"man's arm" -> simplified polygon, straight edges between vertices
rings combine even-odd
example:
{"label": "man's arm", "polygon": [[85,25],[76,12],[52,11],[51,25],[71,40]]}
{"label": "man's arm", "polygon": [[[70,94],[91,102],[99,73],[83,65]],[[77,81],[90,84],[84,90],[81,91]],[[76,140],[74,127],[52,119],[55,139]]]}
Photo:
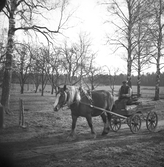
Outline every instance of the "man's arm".
{"label": "man's arm", "polygon": [[129,94],[122,94],[123,97],[131,97],[132,93],[132,90],[129,86],[128,93]]}
{"label": "man's arm", "polygon": [[118,99],[120,96],[121,87],[118,92]]}

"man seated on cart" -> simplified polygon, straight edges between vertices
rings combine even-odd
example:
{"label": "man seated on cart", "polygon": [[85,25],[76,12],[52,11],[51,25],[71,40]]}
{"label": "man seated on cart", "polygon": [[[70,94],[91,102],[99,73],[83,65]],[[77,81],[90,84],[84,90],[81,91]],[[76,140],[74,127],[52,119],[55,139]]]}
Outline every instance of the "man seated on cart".
{"label": "man seated on cart", "polygon": [[126,83],[128,83],[125,79],[122,83],[122,85],[119,90],[118,96],[118,100],[115,101],[115,107],[121,109],[126,109],[126,105],[129,104],[131,104],[132,100],[132,91],[131,87]]}

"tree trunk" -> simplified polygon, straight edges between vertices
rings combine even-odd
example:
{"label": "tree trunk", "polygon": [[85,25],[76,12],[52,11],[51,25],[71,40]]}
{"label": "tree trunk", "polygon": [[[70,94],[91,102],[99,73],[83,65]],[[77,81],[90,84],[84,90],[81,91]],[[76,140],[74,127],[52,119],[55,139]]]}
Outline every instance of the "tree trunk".
{"label": "tree trunk", "polygon": [[54,70],[51,72],[53,72],[51,76],[51,94],[55,93],[54,92],[54,75],[53,77]]}
{"label": "tree trunk", "polygon": [[34,78],[33,79],[35,87],[35,93],[37,93],[40,83],[40,77],[38,73],[36,73],[35,75],[34,73]]}
{"label": "tree trunk", "polygon": [[93,83],[91,86],[91,90],[94,90],[95,89]]}
{"label": "tree trunk", "polygon": [[162,8],[162,2],[163,1],[159,0],[159,8],[158,21],[157,19],[158,23],[159,31],[157,44],[158,48],[158,50],[156,62],[157,62],[156,67],[157,67],[156,72],[156,82],[155,91],[155,95],[154,100],[158,100],[160,99],[159,94],[160,77],[160,65],[161,51],[162,37],[163,39],[162,34],[162,27],[163,27],[161,22]]}
{"label": "tree trunk", "polygon": [[[140,34],[141,33],[139,33],[138,42],[138,70],[137,83],[137,97],[140,97],[141,96],[140,92],[141,78],[141,53],[140,40]],[[139,27],[139,32],[142,32],[141,31],[140,29],[141,27],[140,25]]]}
{"label": "tree trunk", "polygon": [[41,96],[45,95],[44,94],[44,74],[42,70],[42,82],[41,86],[42,84],[41,89]]}
{"label": "tree trunk", "polygon": [[54,92],[54,89],[52,85],[51,89],[51,93],[53,96]]}
{"label": "tree trunk", "polygon": [[21,90],[20,93],[23,94],[24,92],[24,84],[22,82],[21,86]]}
{"label": "tree trunk", "polygon": [[[127,77],[128,85],[131,87],[132,86],[131,81],[131,61],[132,60],[128,59],[127,64]],[[131,56],[130,55],[130,57],[131,57]]]}
{"label": "tree trunk", "polygon": [[35,93],[37,93],[39,86],[40,85],[36,85],[35,83]]}
{"label": "tree trunk", "polygon": [[137,84],[137,97],[140,97],[141,95],[140,91],[141,79],[141,75],[139,69],[138,71]]}
{"label": "tree trunk", "polygon": [[155,95],[154,100],[159,100],[160,99],[159,94],[160,78],[160,72],[159,63],[157,63],[157,67],[156,78],[156,82],[155,91]]}
{"label": "tree trunk", "polygon": [[11,1],[11,9],[9,21],[9,22],[8,39],[7,44],[6,59],[4,72],[3,77],[2,88],[2,92],[1,103],[3,106],[5,110],[5,112],[8,112],[9,110],[10,92],[11,85],[12,71],[12,58],[14,42],[15,27],[14,14],[14,13],[16,9],[15,1]]}

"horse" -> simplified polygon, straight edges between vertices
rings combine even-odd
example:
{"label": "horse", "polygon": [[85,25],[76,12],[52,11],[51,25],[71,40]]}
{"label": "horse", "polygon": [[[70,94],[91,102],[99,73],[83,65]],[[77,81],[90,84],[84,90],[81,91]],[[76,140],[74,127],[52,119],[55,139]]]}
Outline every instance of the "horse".
{"label": "horse", "polygon": [[85,117],[91,130],[91,134],[93,134],[95,139],[96,137],[96,133],[93,127],[92,122],[92,117],[101,116],[102,119],[104,123],[104,128],[102,134],[103,135],[104,135],[108,134],[109,130],[109,122],[111,118],[111,115],[103,110],[107,110],[111,111],[114,103],[114,98],[111,94],[111,93],[105,90],[96,90],[88,92],[83,88],[82,87],[68,86],[64,85],[63,89],[59,87],[57,92],[55,101],[53,106],[54,110],[54,111],[58,111],[63,107],[66,105],[71,109],[72,122],[72,126],[71,130],[70,137],[74,136],[77,119],[79,117]]}

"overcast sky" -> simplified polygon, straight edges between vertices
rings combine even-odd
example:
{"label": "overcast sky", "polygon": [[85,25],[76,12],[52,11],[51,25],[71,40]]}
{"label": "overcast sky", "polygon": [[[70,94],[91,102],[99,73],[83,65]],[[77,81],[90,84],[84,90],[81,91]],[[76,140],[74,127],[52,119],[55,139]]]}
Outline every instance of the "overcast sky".
{"label": "overcast sky", "polygon": [[97,4],[97,0],[71,0],[70,2],[73,9],[77,8],[76,12],[75,12],[73,17],[71,19],[70,24],[72,25],[76,25],[76,26],[66,31],[65,32],[66,36],[68,36],[70,40],[77,40],[78,36],[80,32],[86,32],[91,35],[90,36],[92,43],[92,48],[93,52],[97,52],[97,57],[96,61],[97,65],[103,66],[105,65],[112,69],[113,68],[117,69],[118,67],[120,70],[120,72],[122,72],[126,73],[126,62],[118,56],[122,53],[118,53],[112,54],[114,50],[110,49],[111,46],[107,45],[106,42],[106,33],[110,33],[110,34],[114,33],[114,31],[112,27],[112,25],[106,24],[104,23],[107,16],[107,14],[105,6],[102,6]]}
{"label": "overcast sky", "polygon": [[[112,36],[114,33],[114,27],[112,23],[110,24],[104,24],[105,20],[116,22],[117,21],[115,17],[109,16],[107,18],[107,12],[105,6],[99,5],[97,4],[97,0],[71,0],[70,2],[72,3],[72,7],[74,7],[78,6],[78,8],[76,12],[75,13],[74,18],[71,18],[71,23],[76,23],[78,22],[77,26],[67,31],[66,34],[72,39],[76,36],[78,32],[83,31],[90,33],[91,37],[93,40],[92,45],[93,43],[93,50],[98,52],[97,53],[97,64],[101,65],[102,66],[106,65],[109,69],[115,68],[115,69],[119,68],[121,74],[122,73],[127,73],[127,64],[125,60],[123,60],[123,57],[127,55],[127,52],[123,49],[118,50],[117,52],[112,52],[115,51],[114,46],[110,46],[106,44],[106,33],[110,34]],[[156,72],[156,68],[157,67],[153,66],[147,70],[144,71],[144,73],[149,72]],[[138,74],[135,72],[133,72],[133,74]],[[122,22],[120,22],[119,27],[121,23]]]}
{"label": "overcast sky", "polygon": [[[107,18],[107,12],[105,6],[102,6],[97,4],[97,0],[70,0],[70,6],[67,10],[75,10],[75,11],[74,15],[70,18],[69,25],[69,26],[73,28],[66,29],[68,30],[63,31],[64,34],[71,43],[77,42],[80,32],[85,32],[90,35],[91,40],[92,44],[92,48],[93,52],[97,52],[97,56],[96,61],[97,65],[103,66],[107,65],[109,69],[115,68],[115,69],[119,68],[120,72],[125,73],[127,72],[126,61],[121,58],[127,53],[122,50],[118,50],[117,52],[113,53],[114,49],[113,50],[114,46],[110,46],[106,44],[106,33],[110,34],[110,35],[114,34],[114,29],[111,24],[104,24],[105,20],[107,19],[113,21],[117,21],[111,16]],[[48,19],[49,24],[54,24],[56,20],[55,13],[54,16],[50,15],[50,19]],[[0,28],[6,24],[1,23],[5,20],[2,16],[0,20]],[[154,68],[147,70],[150,72],[155,72],[155,68]]]}

